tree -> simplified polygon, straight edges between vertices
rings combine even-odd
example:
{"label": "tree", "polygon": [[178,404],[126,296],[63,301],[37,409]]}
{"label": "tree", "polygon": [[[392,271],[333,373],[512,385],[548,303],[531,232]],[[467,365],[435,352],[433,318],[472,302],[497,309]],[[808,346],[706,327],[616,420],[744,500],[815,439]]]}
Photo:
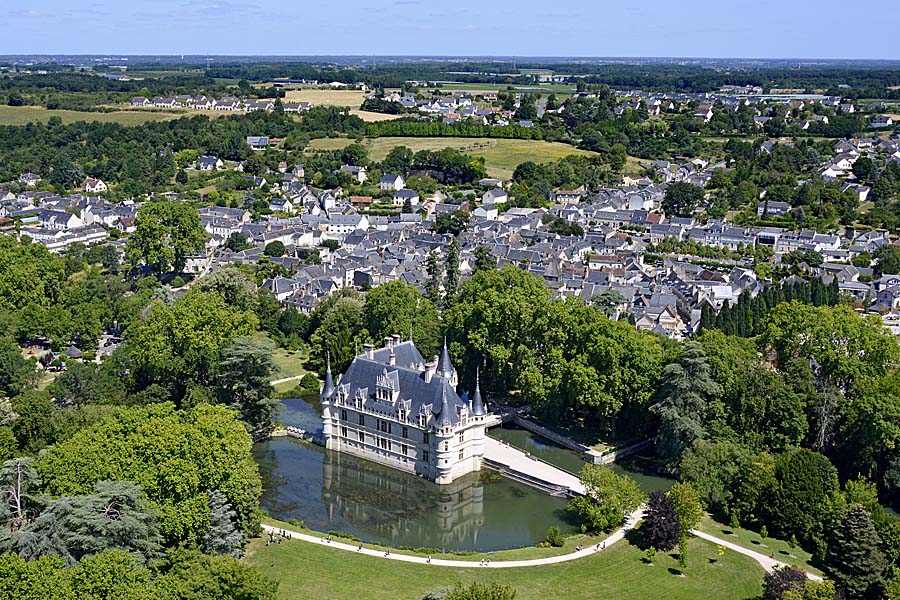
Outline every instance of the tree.
{"label": "tree", "polygon": [[761,505],[762,518],[774,527],[774,531],[784,537],[795,535],[802,541],[815,542],[820,545],[824,543],[824,531],[835,515],[835,504],[839,499],[838,472],[825,456],[804,448],[791,450],[776,456],[772,480],[763,494]]}
{"label": "tree", "polygon": [[892,244],[884,244],[874,251],[873,257],[877,260],[875,267],[875,276],[880,277],[885,274],[900,274],[900,248]]}
{"label": "tree", "polygon": [[710,376],[710,367],[700,344],[696,342],[689,342],[685,345],[681,360],[677,363],[671,363],[664,368],[657,403],[650,409],[660,419],[660,429],[657,438],[657,452],[665,459],[672,470],[678,465],[684,452],[705,436],[703,417],[708,403],[719,395],[721,388]]}
{"label": "tree", "polygon": [[121,403],[125,396],[124,385],[120,379],[112,376],[97,365],[90,363],[81,363],[73,362],[52,382],[51,389],[58,406],[81,406],[87,404],[111,403],[116,404]]}
{"label": "tree", "polygon": [[475,272],[493,270],[496,268],[497,262],[491,251],[490,247],[481,245],[478,245],[473,252],[475,261],[473,271]]}
{"label": "tree", "polygon": [[274,392],[270,382],[276,369],[273,359],[274,345],[270,341],[249,337],[241,337],[236,339],[223,349],[217,377],[219,397],[228,405],[236,407],[245,422],[255,429],[268,427],[278,411],[278,401],[272,397]]}
{"label": "tree", "polygon": [[207,531],[209,520],[209,489],[220,490],[236,513],[236,523],[245,536],[256,536],[261,485],[259,472],[251,454],[252,438],[230,409],[202,403],[188,410],[179,411],[169,402],[142,407],[118,408],[94,424],[81,430],[44,452],[35,463],[35,469],[43,481],[43,492],[55,496],[72,496],[90,494],[99,482],[111,480],[128,480],[140,485],[147,495],[147,507],[158,512],[163,539],[166,544],[197,543]]}
{"label": "tree", "polygon": [[225,247],[232,252],[239,252],[252,247],[252,244],[248,243],[245,237],[237,232],[232,232],[227,239],[225,243]]}
{"label": "tree", "polygon": [[363,314],[365,328],[374,340],[379,341],[389,336],[398,335],[405,337],[410,333],[424,356],[431,356],[440,350],[440,330],[438,314],[434,304],[420,293],[415,287],[398,280],[373,288],[366,293]]}
{"label": "tree", "polygon": [[410,169],[412,164],[414,154],[412,150],[404,146],[395,146],[389,152],[381,164],[381,170],[386,173],[397,173],[406,175]]}
{"label": "tree", "polygon": [[596,530],[607,530],[621,525],[624,521],[625,517],[637,509],[643,502],[643,494],[635,481],[626,475],[619,475],[604,465],[588,464],[583,467],[580,474],[580,480],[585,489],[585,495],[574,498],[569,505],[569,509],[581,517],[589,528]]}
{"label": "tree", "polygon": [[208,235],[202,226],[196,209],[190,204],[174,201],[158,201],[145,203],[138,211],[135,223],[135,231],[129,238],[126,247],[126,256],[131,263],[136,265],[142,262],[150,267],[157,273],[163,273],[171,270],[179,272],[183,269],[188,255],[203,250]]}
{"label": "tree", "polygon": [[22,351],[14,340],[8,337],[0,337],[0,396],[6,395],[13,396],[20,394],[33,384],[36,377],[35,364],[22,356]]}
{"label": "tree", "polygon": [[264,255],[271,257],[279,257],[284,256],[285,251],[285,247],[283,243],[276,240],[266,245],[264,249]]}
{"label": "tree", "polygon": [[425,268],[428,278],[425,284],[425,296],[433,305],[437,306],[441,304],[442,298],[442,290],[443,282],[442,269],[439,260],[439,256],[438,251],[434,250],[427,255]]}
{"label": "tree", "polygon": [[209,520],[209,527],[201,542],[200,548],[205,554],[227,555],[239,558],[241,554],[241,549],[243,542],[243,534],[237,528],[235,524],[235,513],[227,502],[225,496],[217,490],[208,492],[210,513]]}
{"label": "tree", "polygon": [[670,185],[666,190],[664,198],[660,206],[667,215],[685,217],[689,216],[700,206],[704,199],[703,189],[686,182],[677,182]]}
{"label": "tree", "polygon": [[445,304],[451,304],[456,296],[459,279],[459,268],[460,246],[458,238],[454,238],[450,243],[445,260],[444,298]]}
{"label": "tree", "polygon": [[826,557],[826,566],[839,587],[845,591],[849,600],[881,599],[885,583],[885,576],[888,563],[880,547],[881,541],[876,532],[870,515],[861,504],[852,505],[838,528],[834,530],[832,539]]}
{"label": "tree", "polygon": [[774,567],[772,571],[764,576],[763,596],[762,600],[782,600],[785,593],[790,591],[803,592],[807,580],[807,576],[806,572],[795,566],[786,565]]}
{"label": "tree", "polygon": [[464,587],[454,587],[444,598],[444,600],[515,600],[517,594],[515,589],[509,586],[495,582],[490,584],[484,583],[474,582]]}
{"label": "tree", "polygon": [[644,546],[654,548],[666,552],[672,549],[677,545],[681,530],[672,500],[668,495],[661,491],[657,491],[650,494],[640,530],[641,536]]}
{"label": "tree", "polygon": [[852,166],[852,173],[860,180],[864,182],[871,182],[877,173],[878,169],[874,161],[870,158],[865,156],[860,156]]}
{"label": "tree", "polygon": [[9,524],[10,529],[19,529],[31,513],[30,503],[32,498],[31,490],[37,488],[41,482],[34,467],[32,458],[14,458],[4,462],[0,470],[0,510],[0,514]]}
{"label": "tree", "polygon": [[608,318],[612,319],[617,315],[620,308],[625,305],[626,299],[618,290],[608,289],[601,293],[593,296],[591,299],[591,304],[600,311]]}
{"label": "tree", "polygon": [[451,212],[439,215],[435,220],[434,225],[434,232],[441,234],[451,234],[455,236],[459,236],[461,232],[465,230],[470,220],[470,212],[463,210],[455,210]]}
{"label": "tree", "polygon": [[688,536],[692,530],[699,525],[703,512],[699,494],[692,484],[685,482],[678,482],[669,490],[668,495],[672,502],[674,510],[677,516],[682,536]]}
{"label": "tree", "polygon": [[140,487],[129,481],[104,481],[96,484],[92,494],[84,496],[65,496],[54,501],[32,522],[12,536],[10,549],[27,559],[56,554],[60,554],[68,565],[72,565],[83,557],[95,555],[105,550],[119,550],[128,552],[142,563],[157,556],[160,551],[157,515],[149,509]]}
{"label": "tree", "polygon": [[185,185],[189,182],[186,171],[183,169],[179,169],[176,174],[175,179],[176,184]]}
{"label": "tree", "polygon": [[212,556],[202,554],[195,550],[185,549],[171,550],[165,560],[157,568],[161,572],[155,582],[155,587],[166,600],[275,600],[278,587],[277,583],[263,576],[257,568],[241,562],[230,556]]}

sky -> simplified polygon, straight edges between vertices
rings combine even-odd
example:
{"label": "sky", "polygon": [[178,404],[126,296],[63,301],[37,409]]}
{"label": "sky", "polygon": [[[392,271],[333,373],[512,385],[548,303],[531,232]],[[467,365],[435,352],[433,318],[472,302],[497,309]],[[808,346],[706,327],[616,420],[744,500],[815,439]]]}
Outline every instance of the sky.
{"label": "sky", "polygon": [[[110,54],[319,55],[584,56],[757,58],[900,59],[900,47],[894,34],[883,33],[868,19],[885,12],[885,3],[865,0],[850,3],[833,0],[641,0],[634,2],[611,0],[261,0],[253,2],[238,0],[2,0],[3,34],[0,38],[0,54]],[[848,35],[847,25],[855,22],[858,35]]]}

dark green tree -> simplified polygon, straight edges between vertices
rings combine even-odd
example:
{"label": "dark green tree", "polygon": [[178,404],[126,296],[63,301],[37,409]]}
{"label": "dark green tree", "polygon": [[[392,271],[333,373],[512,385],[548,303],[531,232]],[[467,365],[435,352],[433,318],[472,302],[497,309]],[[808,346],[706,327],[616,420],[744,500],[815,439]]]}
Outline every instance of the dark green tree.
{"label": "dark green tree", "polygon": [[285,251],[285,247],[283,243],[276,240],[266,245],[264,249],[264,255],[271,257],[279,257],[284,256]]}
{"label": "dark green tree", "polygon": [[480,245],[475,248],[473,253],[475,258],[473,272],[495,270],[497,262],[491,251],[490,247]]}
{"label": "dark green tree", "polygon": [[188,255],[202,250],[209,236],[201,225],[199,216],[195,208],[191,204],[174,201],[158,201],[145,203],[139,210],[135,222],[135,232],[129,237],[126,249],[126,256],[133,265],[143,263],[151,267],[157,273],[162,273],[172,270],[177,272],[183,270]]}
{"label": "dark green tree", "polygon": [[459,282],[459,274],[460,244],[458,238],[454,238],[450,243],[445,260],[444,299],[445,305],[450,305],[455,298]]}
{"label": "dark green tree", "polygon": [[681,360],[676,363],[671,363],[664,368],[657,403],[650,409],[660,419],[660,428],[657,438],[657,451],[667,462],[670,469],[674,470],[680,461],[683,453],[706,435],[704,427],[704,413],[709,402],[716,399],[720,395],[721,387],[711,378],[709,365],[701,345],[696,342],[689,342],[685,345]]}
{"label": "dark green tree", "polygon": [[237,408],[245,422],[253,428],[264,428],[270,425],[278,410],[278,401],[273,397],[274,391],[270,383],[276,367],[272,359],[274,346],[271,342],[251,337],[239,337],[222,350],[222,358],[218,367],[218,393],[223,402]]}
{"label": "dark green tree", "polygon": [[840,588],[844,590],[848,600],[876,600],[882,598],[888,563],[880,547],[881,541],[875,530],[871,517],[862,505],[856,504],[851,507],[839,526],[834,530],[826,558],[826,564],[828,571]]}
{"label": "dark green tree", "polygon": [[426,259],[425,268],[428,278],[425,283],[425,296],[433,305],[438,306],[442,304],[442,297],[443,275],[439,255],[436,250],[429,253]]}
{"label": "dark green tree", "polygon": [[660,206],[667,215],[685,217],[689,216],[700,206],[704,199],[703,189],[686,182],[677,182],[670,185],[666,190],[664,198]]}

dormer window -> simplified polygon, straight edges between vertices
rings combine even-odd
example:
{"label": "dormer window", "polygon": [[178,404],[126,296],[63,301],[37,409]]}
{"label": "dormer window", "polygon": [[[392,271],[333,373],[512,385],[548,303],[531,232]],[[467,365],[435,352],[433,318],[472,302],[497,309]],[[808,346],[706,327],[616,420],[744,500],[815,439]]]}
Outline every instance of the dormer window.
{"label": "dormer window", "polygon": [[419,419],[419,425],[421,428],[425,428],[426,424],[426,415],[424,414],[420,414]]}
{"label": "dormer window", "polygon": [[405,412],[402,408],[398,410],[398,420],[403,421],[405,417]]}

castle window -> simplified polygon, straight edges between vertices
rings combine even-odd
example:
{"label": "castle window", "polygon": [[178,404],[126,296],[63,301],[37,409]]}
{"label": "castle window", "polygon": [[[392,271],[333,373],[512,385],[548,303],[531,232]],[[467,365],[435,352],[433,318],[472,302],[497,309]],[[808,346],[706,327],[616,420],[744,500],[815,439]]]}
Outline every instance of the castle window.
{"label": "castle window", "polygon": [[401,408],[398,412],[398,420],[403,421],[405,416],[405,411],[402,409]]}
{"label": "castle window", "polygon": [[428,444],[429,442],[429,433],[427,432],[423,432],[423,442],[424,444]]}
{"label": "castle window", "polygon": [[422,455],[423,459],[423,461],[428,462],[430,462],[430,453],[428,449],[424,450]]}
{"label": "castle window", "polygon": [[346,438],[348,434],[347,427],[343,426],[341,428],[341,436],[345,438]]}
{"label": "castle window", "polygon": [[341,409],[341,420],[345,421],[348,419],[348,415],[346,409]]}
{"label": "castle window", "polygon": [[426,416],[423,414],[421,414],[419,420],[420,427],[423,428],[426,426]]}
{"label": "castle window", "polygon": [[408,454],[408,447],[406,444],[402,444],[401,447],[401,451],[404,456],[407,456]]}
{"label": "castle window", "polygon": [[464,432],[460,432],[459,437],[459,443],[464,443]]}
{"label": "castle window", "polygon": [[363,414],[359,414],[358,418],[358,422],[360,426],[365,426],[365,419]]}
{"label": "castle window", "polygon": [[408,437],[408,428],[405,426],[403,426],[402,429],[402,437],[405,439],[409,438]]}
{"label": "castle window", "polygon": [[460,450],[458,454],[458,460],[462,461],[464,458],[464,451],[462,450]]}

